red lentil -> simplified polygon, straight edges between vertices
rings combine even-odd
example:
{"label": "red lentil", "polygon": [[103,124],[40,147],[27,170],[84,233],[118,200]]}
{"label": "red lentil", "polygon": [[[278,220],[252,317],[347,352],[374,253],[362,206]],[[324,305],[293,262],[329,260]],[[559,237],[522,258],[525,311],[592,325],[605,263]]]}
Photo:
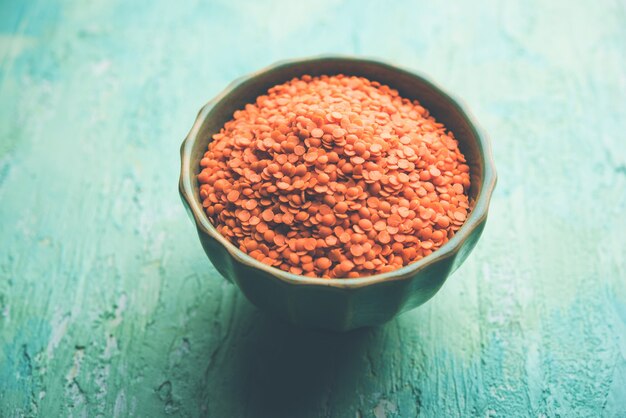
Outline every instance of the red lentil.
{"label": "red lentil", "polygon": [[469,168],[453,134],[437,121],[417,102],[403,98],[392,88],[364,78],[340,75],[313,77],[306,75],[274,87],[241,110],[215,135],[200,163],[200,196],[208,217],[222,235],[257,260],[293,273],[325,278],[366,276],[393,270],[416,261],[433,252],[450,239],[467,218],[471,206],[467,195],[470,185]]}

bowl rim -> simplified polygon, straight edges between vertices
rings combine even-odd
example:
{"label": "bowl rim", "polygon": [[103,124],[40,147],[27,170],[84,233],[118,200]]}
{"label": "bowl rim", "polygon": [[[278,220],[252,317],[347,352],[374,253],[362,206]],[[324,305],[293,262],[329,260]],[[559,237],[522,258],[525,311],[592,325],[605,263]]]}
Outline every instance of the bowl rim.
{"label": "bowl rim", "polygon": [[[341,289],[356,288],[383,282],[407,279],[418,272],[439,261],[451,257],[458,252],[464,242],[486,219],[490,202],[497,179],[490,142],[484,132],[478,125],[464,103],[447,93],[429,79],[408,69],[373,58],[343,55],[320,55],[316,56],[283,60],[236,79],[200,109],[192,127],[180,147],[181,167],[179,181],[179,191],[184,202],[194,218],[198,231],[206,234],[221,244],[233,258],[251,268],[262,271],[288,284],[312,285],[333,287]],[[480,154],[484,162],[484,168],[481,188],[472,211],[466,221],[450,240],[434,252],[415,262],[393,271],[356,278],[334,278],[328,279],[294,274],[260,262],[238,248],[219,233],[208,219],[200,201],[194,190],[191,175],[191,153],[203,123],[213,107],[242,84],[260,75],[282,68],[316,61],[356,62],[371,64],[416,78],[429,87],[455,107],[468,123],[471,130],[478,140]]]}

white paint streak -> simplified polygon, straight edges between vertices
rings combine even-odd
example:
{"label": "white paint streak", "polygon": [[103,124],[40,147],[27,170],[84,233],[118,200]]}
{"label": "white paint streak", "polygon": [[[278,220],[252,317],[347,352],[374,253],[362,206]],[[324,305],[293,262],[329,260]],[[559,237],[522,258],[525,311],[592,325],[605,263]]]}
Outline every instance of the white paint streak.
{"label": "white paint streak", "polygon": [[119,350],[116,337],[110,334],[106,336],[106,343],[104,351],[102,357],[105,361],[106,360],[110,359],[113,355],[113,354]]}
{"label": "white paint streak", "polygon": [[124,293],[122,293],[118,300],[116,308],[114,314],[114,318],[110,322],[110,328],[116,328],[121,323],[123,319],[122,314],[126,309],[127,305],[127,295]]}
{"label": "white paint streak", "polygon": [[376,418],[387,418],[387,413],[395,414],[397,411],[397,405],[394,403],[386,399],[381,399],[375,407],[374,406],[373,412]]}
{"label": "white paint streak", "polygon": [[93,64],[91,70],[93,75],[97,77],[101,77],[103,75],[108,72],[112,65],[111,61],[104,59]]}
{"label": "white paint streak", "polygon": [[127,405],[126,396],[123,389],[118,392],[116,397],[115,404],[113,410],[113,414],[114,418],[119,418],[127,416]]}
{"label": "white paint streak", "polygon": [[66,380],[69,382],[73,381],[79,374],[82,362],[85,354],[85,350],[81,347],[76,347],[73,358],[73,362],[72,366],[66,375]]}
{"label": "white paint streak", "polygon": [[61,313],[58,309],[55,314],[51,323],[52,330],[51,333],[46,350],[46,352],[48,359],[52,359],[55,350],[66,333],[68,328],[69,323],[71,318],[69,314],[65,313]]}
{"label": "white paint streak", "polygon": [[0,35],[0,61],[13,58],[24,52],[27,49],[31,47],[35,44],[35,38],[30,36],[18,35]]}

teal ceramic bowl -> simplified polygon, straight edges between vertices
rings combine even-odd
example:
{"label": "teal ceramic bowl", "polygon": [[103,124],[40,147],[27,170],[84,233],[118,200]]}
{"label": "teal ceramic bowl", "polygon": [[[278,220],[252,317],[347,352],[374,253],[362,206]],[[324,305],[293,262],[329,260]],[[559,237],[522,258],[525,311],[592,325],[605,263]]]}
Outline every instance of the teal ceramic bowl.
{"label": "teal ceramic bowl", "polygon": [[[207,255],[219,272],[228,280],[236,284],[248,299],[259,308],[295,324],[311,327],[342,331],[384,323],[399,314],[423,304],[439,290],[448,276],[458,268],[475,246],[485,226],[490,199],[496,182],[496,175],[488,140],[479,130],[467,112],[459,103],[423,77],[388,64],[372,60],[343,57],[319,57],[315,58],[281,62],[235,81],[201,109],[191,130],[181,146],[181,168],[179,188],[183,202],[196,226],[200,241]],[[264,264],[247,255],[220,235],[210,222],[202,208],[196,176],[199,172],[199,163],[211,139],[232,116],[234,111],[253,101],[271,87],[300,75],[340,74],[361,76],[386,84],[398,90],[402,96],[418,100],[441,122],[454,133],[469,163],[472,184],[469,195],[475,206],[465,223],[453,238],[439,249],[423,259],[395,271],[372,276],[352,279],[333,279],[311,278],[293,274]]]}

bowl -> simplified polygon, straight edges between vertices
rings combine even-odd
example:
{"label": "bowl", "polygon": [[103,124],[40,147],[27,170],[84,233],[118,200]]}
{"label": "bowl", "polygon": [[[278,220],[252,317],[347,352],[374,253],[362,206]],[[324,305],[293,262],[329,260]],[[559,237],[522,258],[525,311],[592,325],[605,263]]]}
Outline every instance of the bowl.
{"label": "bowl", "polygon": [[[238,286],[247,298],[259,308],[295,324],[322,329],[341,331],[385,323],[399,314],[423,304],[439,290],[449,275],[457,269],[475,246],[485,226],[490,199],[496,182],[496,174],[489,143],[467,112],[459,103],[422,76],[386,63],[367,59],[333,56],[284,61],[234,81],[222,92],[201,109],[194,124],[181,147],[181,168],[179,186],[181,198],[196,227],[204,251],[221,275]],[[471,186],[469,193],[474,206],[465,223],[449,241],[433,253],[405,267],[386,273],[365,277],[345,279],[312,278],[294,274],[266,265],[246,254],[218,233],[205,214],[200,199],[197,178],[201,160],[211,139],[232,116],[234,111],[253,101],[271,87],[302,75],[333,75],[338,73],[365,77],[396,88],[403,97],[419,100],[439,122],[444,123],[455,135],[470,167]]]}

